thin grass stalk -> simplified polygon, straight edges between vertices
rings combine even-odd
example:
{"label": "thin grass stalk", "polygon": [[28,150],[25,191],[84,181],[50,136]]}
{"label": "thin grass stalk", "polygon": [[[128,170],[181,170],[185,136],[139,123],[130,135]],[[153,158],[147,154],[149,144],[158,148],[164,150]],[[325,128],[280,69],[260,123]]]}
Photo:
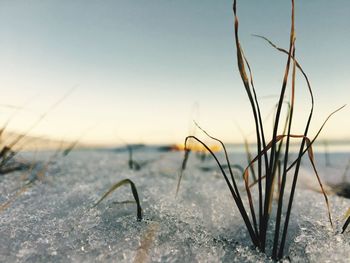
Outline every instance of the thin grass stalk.
{"label": "thin grass stalk", "polygon": [[345,214],[344,219],[346,219],[346,220],[342,228],[342,233],[341,231],[342,235],[346,230],[348,226],[350,223],[350,207]]}
{"label": "thin grass stalk", "polygon": [[[239,40],[238,31],[239,22],[238,20],[237,11],[236,0],[235,0],[233,4],[234,21],[235,37],[236,49],[238,66],[240,74],[250,102],[253,113],[255,124],[256,135],[257,141],[257,148],[258,154],[261,150],[261,137],[259,123],[259,119],[261,120],[260,110],[257,112],[256,106],[254,101],[249,82],[245,68],[245,61],[247,61],[244,56]],[[258,163],[258,178],[261,179],[261,175],[262,171],[261,166],[261,158],[259,158]],[[254,222],[255,220],[255,212],[251,204],[252,216]],[[258,197],[262,197],[262,190],[260,185],[259,190],[260,192]],[[261,203],[259,201],[259,207],[260,211],[262,210]],[[260,216],[261,212],[259,212],[259,219],[263,217]],[[251,200],[248,201],[252,204]],[[261,234],[259,230],[259,236]],[[257,227],[256,225],[255,223],[255,227]]]}
{"label": "thin grass stalk", "polygon": [[302,141],[300,149],[298,156],[301,156],[298,159],[295,170],[289,199],[287,211],[285,220],[284,225],[281,242],[279,251],[278,256],[278,258],[282,258],[283,256],[285,243],[286,241],[287,234],[289,222],[291,210],[292,208],[292,204],[294,197],[295,190],[298,177],[299,170],[301,161],[302,150],[304,147],[305,143],[305,139],[302,139]]}
{"label": "thin grass stalk", "polygon": [[[295,189],[298,177],[298,174],[301,162],[301,159],[305,151],[303,151],[306,139],[305,139],[308,133],[309,127],[313,113],[313,107],[314,103],[312,90],[311,89],[309,85],[309,89],[312,100],[312,106],[311,110],[305,130],[304,135],[305,136],[302,141],[299,152],[298,157],[296,161],[296,166],[293,179],[291,191],[285,220],[281,243],[279,252],[278,257],[282,259],[285,244],[286,240],[288,227],[293,200],[294,198]],[[325,124],[325,122],[321,127],[319,131],[316,135],[312,142],[313,143],[318,136]],[[326,120],[326,121],[336,112],[335,110]],[[311,144],[309,144],[305,150],[307,150]],[[289,167],[292,167],[293,163],[292,165]]]}
{"label": "thin grass stalk", "polygon": [[281,188],[281,162],[279,159],[278,164],[278,199],[279,199]]}
{"label": "thin grass stalk", "polygon": [[[276,154],[276,164],[274,167],[273,173],[272,182],[271,181],[272,188],[269,194],[270,194],[269,200],[270,200],[269,204],[269,208],[268,210],[270,215],[272,205],[274,189],[274,186],[276,173],[280,167],[281,163],[280,157],[284,140],[284,136],[279,142]],[[286,118],[282,134],[286,134],[286,133],[291,116],[292,117],[290,113],[291,113],[291,106],[289,102],[287,102],[288,109]],[[288,143],[289,145],[289,140]]]}
{"label": "thin grass stalk", "polygon": [[133,169],[134,168],[133,155],[133,151],[131,146],[130,145],[126,145],[127,151],[128,149],[129,159],[128,161],[129,169]]}
{"label": "thin grass stalk", "polygon": [[349,216],[344,224],[342,228],[342,233],[341,231],[342,235],[346,230],[348,226],[350,223],[350,216]]}
{"label": "thin grass stalk", "polygon": [[62,151],[62,155],[65,157],[66,156],[78,145],[79,141],[80,140],[76,140],[74,141],[66,148]]}
{"label": "thin grass stalk", "polygon": [[[263,148],[267,147],[266,146],[266,142],[265,137],[262,120],[259,104],[258,102],[254,84],[252,72],[248,61],[242,50],[241,49],[242,54],[248,69],[250,77],[250,81],[252,88],[253,93],[258,115],[259,127],[260,127],[261,137]],[[262,195],[262,186],[260,182],[258,187],[259,201],[259,231],[261,234],[262,220],[262,204],[263,206],[262,201],[263,200]],[[259,158],[258,163],[258,176],[260,180],[259,181],[261,180],[262,174],[262,167],[261,158]],[[264,156],[265,163],[265,167],[268,167],[268,159],[267,152]],[[259,153],[261,149],[261,145],[259,141],[258,142],[257,149]],[[253,173],[254,178],[255,177],[255,173]]]}
{"label": "thin grass stalk", "polygon": [[325,191],[322,183],[318,174],[315,164],[314,160],[314,156],[309,157],[309,159],[313,168],[314,172],[316,176],[321,189],[322,194],[323,193],[327,207],[329,220],[331,224],[332,228],[333,226],[332,219],[331,217],[329,203],[328,198]]}
{"label": "thin grass stalk", "polygon": [[[283,128],[282,134],[285,134],[287,130],[289,121],[290,119],[290,115],[291,107],[290,102],[284,102],[286,103],[288,108],[286,117]],[[279,142],[276,155],[276,161],[277,163],[280,158],[280,155],[283,145],[284,140],[283,139]],[[274,175],[275,173],[277,168],[277,164],[273,173]]]}
{"label": "thin grass stalk", "polygon": [[266,176],[266,182],[265,180],[266,185],[265,196],[264,211],[263,218],[264,216],[262,231],[263,231],[262,236],[262,241],[263,251],[265,250],[266,240],[266,235],[268,226],[269,216],[268,209],[268,205],[270,202],[270,196],[269,194],[271,190],[273,179],[273,172],[277,163],[275,159],[276,157],[276,141],[279,123],[280,116],[285,92],[287,85],[288,78],[290,66],[291,56],[294,46],[295,33],[294,24],[294,16],[295,18],[294,9],[294,0],[292,0],[291,28],[290,35],[289,55],[287,61],[281,91],[278,105],[275,119],[275,123],[273,131],[272,144],[270,155],[270,161],[268,169]]}
{"label": "thin grass stalk", "polygon": [[[287,170],[289,150],[290,139],[291,129],[293,117],[294,108],[295,92],[295,81],[296,67],[296,63],[294,59],[293,62],[292,81],[291,98],[290,109],[288,127],[284,159],[283,170],[281,186],[279,194],[278,205],[276,216],[276,219],[274,235],[274,240],[272,253],[272,257],[277,260],[277,254],[279,237],[280,229],[280,225],[282,213],[283,202],[284,192],[287,174]],[[295,48],[294,46],[293,53],[293,57],[295,57]]]}
{"label": "thin grass stalk", "polygon": [[191,150],[185,147],[185,148],[184,152],[185,150],[184,158],[182,164],[180,173],[177,185],[175,195],[175,199],[177,196],[180,188],[180,184],[183,176],[184,171],[186,168],[186,166]]}

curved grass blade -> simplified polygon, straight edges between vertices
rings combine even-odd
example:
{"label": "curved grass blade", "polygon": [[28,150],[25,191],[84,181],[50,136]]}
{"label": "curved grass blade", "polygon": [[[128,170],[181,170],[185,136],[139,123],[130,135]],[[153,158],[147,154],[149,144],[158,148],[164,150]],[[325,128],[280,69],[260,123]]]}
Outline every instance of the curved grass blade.
{"label": "curved grass blade", "polygon": [[[189,139],[193,139],[202,144],[205,149],[210,153],[215,160],[224,178],[227,185],[236,204],[241,214],[243,220],[247,228],[249,234],[254,245],[258,247],[259,245],[259,241],[250,221],[247,213],[243,204],[242,199],[238,197],[226,173],[222,165],[213,151],[202,141],[196,137],[194,136],[187,136],[184,143],[185,147],[185,149],[187,149],[187,143]],[[187,159],[185,158],[183,165],[183,167],[187,167],[186,166]],[[180,185],[180,183],[177,184]],[[185,152],[186,155],[186,150]]]}
{"label": "curved grass blade", "polygon": [[297,156],[299,157],[295,159],[289,167],[288,166],[287,173],[290,169],[294,168],[292,167],[298,163],[296,162],[299,162],[304,154],[309,151],[309,149],[313,144],[318,137],[325,125],[332,116],[339,111],[343,109],[346,105],[343,105],[343,106],[337,109],[330,114],[328,116],[321,126],[320,128],[314,137],[307,146],[302,152],[302,153]]}
{"label": "curved grass blade", "polygon": [[[332,216],[331,218],[331,216],[329,203],[327,195],[319,176],[314,162],[314,157],[311,145],[310,147],[309,155],[309,159],[313,168],[314,172],[316,176],[322,192],[323,196],[324,196],[327,207],[329,220],[331,224],[332,228],[333,228]],[[308,139],[307,143],[309,144],[310,142]]]}
{"label": "curved grass blade", "polygon": [[142,219],[142,209],[140,203],[138,193],[135,184],[129,179],[125,179],[120,181],[115,184],[101,197],[99,201],[98,201],[92,206],[95,207],[104,200],[107,196],[120,187],[126,184],[130,184],[131,188],[135,201],[137,205],[137,221],[141,221]]}
{"label": "curved grass blade", "polygon": [[[202,141],[195,136],[187,136],[184,143],[185,147],[185,156],[182,165],[182,171],[184,171],[186,167],[187,162],[190,151],[187,147],[189,138],[190,139],[194,139],[195,140],[204,146],[206,149],[212,156],[215,160],[221,171],[230,190],[232,195],[235,196],[237,196],[235,191],[232,186],[226,174],[222,165],[213,151]],[[182,176],[179,177],[178,185],[179,187]]]}
{"label": "curved grass blade", "polygon": [[[214,137],[209,134],[203,129],[195,122],[196,126],[210,138],[220,143],[223,148],[228,168],[231,176],[232,182],[236,192],[238,198],[241,199],[237,185],[234,178],[233,173],[226,148],[223,142],[220,140]],[[253,206],[252,197],[248,195],[249,202],[252,216],[254,227],[257,237],[258,235],[259,237],[256,218],[255,211]]]}
{"label": "curved grass blade", "polygon": [[228,169],[229,169],[230,174],[232,182],[236,192],[238,198],[240,198],[240,196],[237,185],[234,178],[232,168],[234,166],[232,166],[228,157],[228,153],[227,152],[226,147],[222,141],[212,136],[202,128],[195,122],[195,125],[205,134],[210,138],[215,141],[219,142],[222,147],[224,151],[226,161]]}

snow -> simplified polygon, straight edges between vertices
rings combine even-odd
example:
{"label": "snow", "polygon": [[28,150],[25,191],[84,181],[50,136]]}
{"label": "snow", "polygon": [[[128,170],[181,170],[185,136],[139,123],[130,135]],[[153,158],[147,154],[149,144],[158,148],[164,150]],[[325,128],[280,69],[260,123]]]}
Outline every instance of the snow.
{"label": "snow", "polygon": [[[52,152],[26,153],[21,157],[40,161],[32,172],[17,172],[0,177],[0,262],[273,262],[270,258],[252,247],[247,231],[225,183],[218,170],[202,171],[200,166],[215,167],[214,161],[210,158],[203,163],[192,155],[183,178],[178,196],[175,198],[176,185],[183,156],[181,152],[138,151],[134,153],[136,161],[151,161],[139,171],[129,171],[126,152],[115,152],[107,150],[84,151],[74,151],[65,157],[56,156],[45,171],[45,163],[55,154]],[[340,234],[344,214],[350,206],[350,200],[336,195],[329,195],[333,219],[335,223],[334,229],[330,226],[323,197],[320,193],[310,190],[310,186],[317,187],[317,182],[306,158],[301,170],[292,213],[284,262],[349,262],[350,254],[350,233]],[[330,155],[332,167],[326,167],[322,155],[316,156],[320,175],[324,181],[336,183],[341,182],[344,170],[350,155],[346,153],[332,153]],[[136,185],[140,196],[144,219],[141,223],[136,221],[136,205],[115,203],[133,199],[129,186],[124,186],[116,191],[99,205],[93,208],[93,204],[115,183],[126,178],[131,179]],[[232,163],[244,164],[245,156],[240,153],[231,153]],[[43,171],[45,177],[41,178],[34,177],[38,172]],[[26,177],[35,181],[26,186]],[[238,187],[245,188],[241,180]],[[350,171],[346,177],[349,182]]]}

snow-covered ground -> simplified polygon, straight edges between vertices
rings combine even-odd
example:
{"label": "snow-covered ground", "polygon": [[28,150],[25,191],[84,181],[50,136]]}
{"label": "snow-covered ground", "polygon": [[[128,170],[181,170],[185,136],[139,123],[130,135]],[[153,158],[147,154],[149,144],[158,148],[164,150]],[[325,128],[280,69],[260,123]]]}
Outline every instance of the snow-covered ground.
{"label": "snow-covered ground", "polygon": [[[74,151],[66,157],[55,157],[54,162],[45,169],[45,164],[30,172],[17,172],[0,177],[0,262],[268,262],[272,260],[252,247],[242,220],[222,177],[217,169],[204,171],[199,167],[215,167],[214,161],[209,159],[203,163],[192,155],[181,184],[179,195],[175,199],[175,193],[179,171],[183,156],[181,152],[169,152],[141,151],[135,153],[135,161],[151,161],[139,171],[130,171],[127,164],[127,152],[97,151]],[[350,254],[350,232],[340,234],[344,214],[350,206],[350,200],[334,195],[329,196],[335,226],[333,230],[329,223],[323,196],[316,191],[309,189],[317,187],[317,180],[313,175],[307,159],[304,159],[300,175],[289,230],[285,262],[349,262]],[[343,174],[350,155],[346,153],[341,154],[331,153],[330,158],[331,166],[326,168],[323,155],[316,156],[320,175],[325,182],[340,183],[343,179]],[[136,185],[140,196],[144,219],[141,223],[136,220],[136,204],[117,204],[116,201],[133,200],[129,186],[123,186],[96,207],[90,208],[113,184],[124,178],[130,178]],[[24,155],[27,160],[36,159],[45,163],[53,153],[47,152],[34,155],[29,153]],[[244,164],[245,155],[232,153],[231,162]],[[46,175],[25,187],[25,178],[35,179],[38,172]],[[350,170],[346,176],[350,182]],[[238,186],[243,189],[243,182]]]}

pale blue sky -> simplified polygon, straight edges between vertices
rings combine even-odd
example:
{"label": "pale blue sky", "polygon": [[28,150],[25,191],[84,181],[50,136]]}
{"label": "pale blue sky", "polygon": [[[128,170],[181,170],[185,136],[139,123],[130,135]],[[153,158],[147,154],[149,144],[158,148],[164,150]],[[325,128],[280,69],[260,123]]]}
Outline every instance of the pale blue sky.
{"label": "pale blue sky", "polygon": [[[204,128],[226,141],[235,142],[242,140],[237,124],[249,135],[253,129],[252,116],[237,69],[233,39],[233,27],[232,2],[228,0],[217,1],[211,0],[192,1],[178,0],[111,0],[107,1],[79,0],[57,0],[33,1],[0,0],[0,104],[11,104],[25,107],[13,119],[9,128],[23,131],[33,123],[39,114],[45,111],[69,89],[77,87],[69,97],[49,114],[32,133],[70,139],[76,138],[86,130],[90,129],[84,138],[93,142],[120,143],[119,137],[131,142],[160,143],[182,141],[190,129],[190,120],[196,118]],[[350,62],[350,2],[346,0],[312,0],[304,1],[296,0],[297,55],[313,84],[316,101],[315,119],[313,126],[315,131],[329,112],[344,104],[349,104]],[[254,71],[258,96],[277,95],[280,88],[286,58],[261,41],[250,34],[263,34],[284,47],[288,46],[290,22],[290,0],[240,0],[238,4],[241,42]],[[329,122],[324,134],[326,138],[350,138],[349,106]],[[295,132],[300,132],[308,105],[308,99],[304,82],[298,82],[297,100],[299,109]],[[266,116],[274,105],[274,99],[262,99],[261,104]],[[4,122],[12,111],[6,108],[0,108],[0,121]],[[199,104],[199,114],[193,114],[193,106]]]}

